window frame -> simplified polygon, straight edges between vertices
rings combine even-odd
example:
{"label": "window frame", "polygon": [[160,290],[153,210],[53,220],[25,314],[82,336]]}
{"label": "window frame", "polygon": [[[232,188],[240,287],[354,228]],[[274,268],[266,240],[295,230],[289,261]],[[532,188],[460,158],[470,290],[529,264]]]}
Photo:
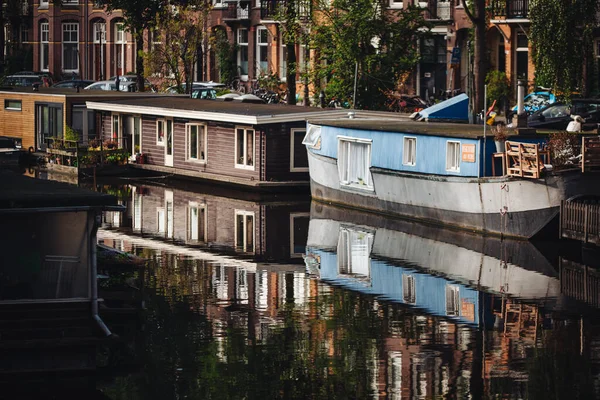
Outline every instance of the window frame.
{"label": "window frame", "polygon": [[[374,190],[374,185],[372,181],[370,170],[371,166],[372,146],[372,139],[367,139],[344,136],[337,136],[338,142],[337,160],[338,168],[338,177],[339,183],[341,188],[347,188],[363,190],[373,192]],[[367,169],[369,176],[369,183],[367,184],[354,183],[349,181],[344,181],[341,175],[340,156],[341,152],[342,142],[365,144],[368,146],[368,156],[369,164],[366,169]],[[345,165],[346,169],[348,169],[348,165]]]}
{"label": "window frame", "polygon": [[94,22],[93,27],[93,43],[96,44],[105,44],[107,43],[106,38],[106,22]]}
{"label": "window frame", "polygon": [[[417,142],[417,137],[413,136],[404,136],[403,141],[403,158],[402,162],[404,166],[416,166]],[[406,150],[407,146],[406,147],[408,141],[412,141],[414,142],[414,146],[413,148],[414,150],[412,154],[412,161],[411,163],[409,159],[411,154],[407,154]]]}
{"label": "window frame", "polygon": [[310,218],[310,213],[290,213],[290,258],[302,258],[305,253],[304,252],[300,253],[294,253],[294,242],[295,236],[294,238],[295,228],[295,219],[300,218]]}
{"label": "window frame", "polygon": [[[207,215],[207,207],[206,203],[201,203],[190,201],[188,204],[187,211],[186,224],[187,222],[186,230],[186,234],[187,242],[192,243],[207,243],[207,234],[208,230]],[[191,229],[192,225],[192,216],[191,214],[193,209],[198,209],[198,216],[200,215],[200,210],[204,210],[204,219],[202,222],[202,226],[200,226],[200,221],[198,217],[198,229],[197,232],[199,237],[195,239],[192,238],[192,233]],[[203,240],[199,240],[200,234],[202,228],[202,234]]]}
{"label": "window frame", "polygon": [[[244,236],[243,240],[244,242],[242,248],[244,253],[255,253],[256,245],[256,239],[255,235],[256,229],[256,216],[254,211],[250,211],[237,209],[234,209],[234,248],[239,251],[238,236],[238,216],[243,216],[243,225]],[[248,217],[252,217],[253,224],[252,239],[252,251],[247,251],[248,242],[247,239],[247,221]]]}
{"label": "window frame", "polygon": [[[173,121],[173,119],[171,118],[157,118],[156,123],[156,142],[157,146],[166,146],[167,134],[167,120]],[[162,134],[163,132],[162,140],[159,140],[159,124],[162,124]]]}
{"label": "window frame", "polygon": [[305,128],[291,128],[290,131],[290,172],[308,172],[310,167],[295,167],[294,163],[295,159],[294,155],[295,145],[295,136],[297,132],[303,132],[303,140],[306,135],[307,129]]}
{"label": "window frame", "polygon": [[[189,162],[203,164],[207,164],[208,151],[207,150],[207,123],[185,123],[186,135],[186,162]],[[190,149],[191,141],[190,134],[191,136],[191,129],[193,126],[197,127],[199,133],[201,126],[203,129],[203,139],[204,157],[203,159],[197,158],[191,158],[191,153]],[[196,150],[199,151],[199,145]],[[197,138],[198,145],[200,142]]]}
{"label": "window frame", "polygon": [[[121,115],[122,114],[118,113],[111,112],[111,140],[116,141],[118,145],[119,149],[121,147],[120,140],[122,136],[122,120]],[[116,138],[115,135],[114,128],[115,126],[115,119],[117,122],[117,127]]]}
{"label": "window frame", "polygon": [[[237,169],[242,169],[254,171],[256,166],[256,131],[253,127],[247,126],[235,126],[234,137],[234,167]],[[253,132],[252,161],[253,159],[252,165],[247,165],[247,159],[248,155],[244,154],[243,164],[239,164],[238,161],[239,157],[238,152],[238,145],[237,147],[238,140],[238,136],[239,130],[243,130],[244,134],[244,145],[245,153],[247,150],[247,131],[252,130]]]}
{"label": "window frame", "polygon": [[[237,54],[237,65],[239,74],[242,81],[247,81],[249,72],[249,39],[248,41],[250,31],[246,28],[238,28],[236,32],[236,42],[238,47]],[[247,62],[245,74],[242,68],[242,47],[246,49],[246,59],[247,57],[246,64]],[[242,31],[243,32],[246,31],[246,39],[244,43],[240,40]]]}
{"label": "window frame", "polygon": [[[461,141],[449,140],[447,141],[446,142],[446,172],[451,172],[460,173],[461,153]],[[456,168],[452,168],[449,164],[449,148],[451,144],[453,145],[457,145],[458,148],[456,154],[455,160],[457,163]]]}
{"label": "window frame", "polygon": [[[40,69],[43,73],[49,71],[49,49],[50,51],[49,40],[50,33],[49,26],[49,22],[41,22],[40,25]],[[44,58],[47,58],[48,64],[44,68]],[[48,6],[48,2],[46,2],[46,6]]]}
{"label": "window frame", "polygon": [[[4,100],[4,109],[8,111],[17,111],[21,112],[22,110],[22,100],[20,99],[12,99],[8,98]],[[13,103],[18,103],[18,107],[14,107],[10,105],[11,101]]]}
{"label": "window frame", "polygon": [[[79,49],[79,40],[80,28],[78,22],[63,22],[61,32],[62,33],[61,40],[61,45],[62,49],[61,54],[62,60],[62,64],[61,64],[63,72],[74,72],[78,73],[80,68],[79,58],[80,54]],[[76,51],[77,55],[75,59],[76,64],[76,68],[65,68],[65,44],[72,44],[74,43],[76,47]],[[77,37],[76,41],[71,40],[67,41],[64,40],[66,32],[69,32],[69,36],[75,32]],[[68,30],[69,26],[70,28],[76,27],[76,30]]]}
{"label": "window frame", "polygon": [[[264,26],[257,26],[256,29],[255,54],[256,72],[257,77],[261,75],[261,72],[268,74],[269,72],[269,33],[268,29]],[[261,65],[260,55],[263,47],[265,47],[266,61],[264,61],[266,67],[263,72]],[[265,42],[261,42],[261,33],[266,31],[266,37]]]}
{"label": "window frame", "polygon": [[389,0],[389,8],[394,9],[403,9],[404,7],[404,0]]}

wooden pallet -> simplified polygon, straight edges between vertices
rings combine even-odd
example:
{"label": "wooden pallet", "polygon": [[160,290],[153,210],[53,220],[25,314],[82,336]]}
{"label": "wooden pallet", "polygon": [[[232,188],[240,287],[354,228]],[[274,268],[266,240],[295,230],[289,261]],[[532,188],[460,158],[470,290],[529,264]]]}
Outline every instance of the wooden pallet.
{"label": "wooden pallet", "polygon": [[540,178],[541,172],[544,168],[544,165],[541,160],[541,155],[549,156],[548,155],[547,151],[540,151],[538,144],[507,141],[505,142],[506,156],[506,171],[508,176],[512,176],[536,179]]}

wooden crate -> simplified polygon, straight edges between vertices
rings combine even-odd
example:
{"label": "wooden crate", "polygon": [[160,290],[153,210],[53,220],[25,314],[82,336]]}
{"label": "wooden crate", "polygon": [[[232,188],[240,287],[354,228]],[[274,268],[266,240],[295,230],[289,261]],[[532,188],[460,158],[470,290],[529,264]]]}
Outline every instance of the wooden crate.
{"label": "wooden crate", "polygon": [[506,157],[506,171],[508,176],[513,176],[538,179],[544,166],[541,160],[539,146],[538,144],[516,142],[510,141],[505,141]]}

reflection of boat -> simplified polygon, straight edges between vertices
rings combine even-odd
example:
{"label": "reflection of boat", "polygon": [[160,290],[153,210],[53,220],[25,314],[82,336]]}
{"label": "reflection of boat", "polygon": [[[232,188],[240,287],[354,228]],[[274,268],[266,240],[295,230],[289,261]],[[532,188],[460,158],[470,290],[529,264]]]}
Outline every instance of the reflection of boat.
{"label": "reflection of boat", "polygon": [[550,263],[531,243],[478,236],[456,231],[435,229],[408,221],[388,219],[383,217],[313,203],[311,213],[306,256],[309,265],[308,272],[318,271],[321,279],[345,287],[422,308],[433,314],[451,317],[465,323],[479,324],[488,314],[482,303],[486,294],[494,294],[531,301],[559,297],[560,287],[556,272]]}

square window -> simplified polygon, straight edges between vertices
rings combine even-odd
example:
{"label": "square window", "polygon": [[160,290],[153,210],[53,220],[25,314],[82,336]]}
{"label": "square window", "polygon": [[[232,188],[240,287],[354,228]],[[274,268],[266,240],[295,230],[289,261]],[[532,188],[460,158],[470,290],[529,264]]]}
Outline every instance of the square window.
{"label": "square window", "polygon": [[371,162],[371,141],[369,141],[353,138],[340,138],[338,140],[338,166],[339,180],[341,185],[373,191],[373,187],[370,170]]}
{"label": "square window", "polygon": [[290,146],[291,144],[290,153],[290,172],[308,172],[308,161],[307,152],[305,147],[302,143],[304,138],[306,134],[306,129],[291,129]]}
{"label": "square window", "polygon": [[206,162],[206,126],[204,125],[192,124],[187,126],[187,142],[188,146],[187,151],[187,157],[188,161]]}
{"label": "square window", "polygon": [[416,138],[412,137],[405,137],[403,143],[403,165],[414,166],[416,165]]}
{"label": "square window", "polygon": [[453,172],[460,172],[460,142],[449,141],[447,142],[446,159],[446,170]]}
{"label": "square window", "polygon": [[15,100],[5,99],[4,105],[6,110],[22,111],[22,101],[20,100]]}

